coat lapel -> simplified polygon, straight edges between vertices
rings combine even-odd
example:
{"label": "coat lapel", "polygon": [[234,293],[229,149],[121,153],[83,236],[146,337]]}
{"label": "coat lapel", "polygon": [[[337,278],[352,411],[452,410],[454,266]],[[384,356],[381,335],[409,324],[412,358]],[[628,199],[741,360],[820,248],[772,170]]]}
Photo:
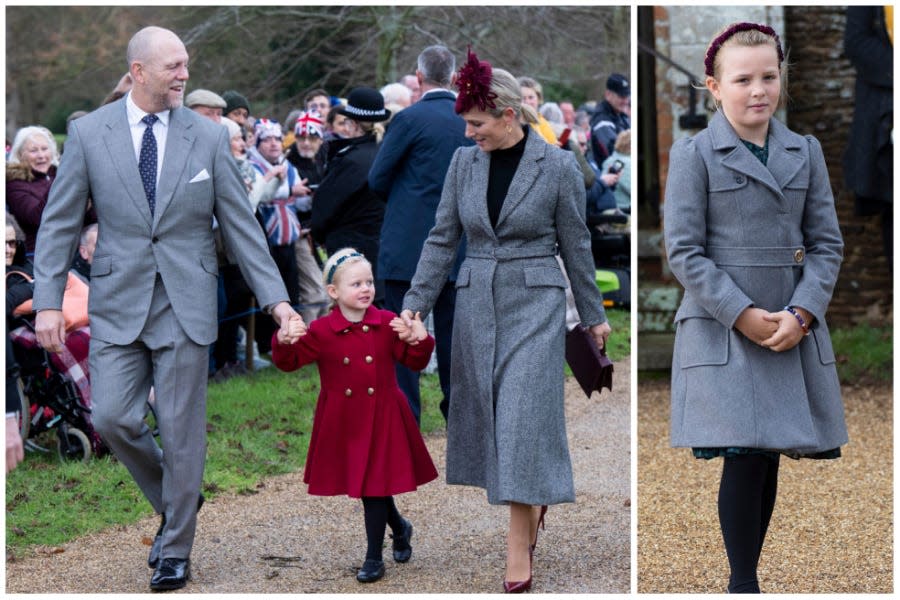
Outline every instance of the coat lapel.
{"label": "coat lapel", "polygon": [[140,176],[129,125],[127,121],[127,113],[125,107],[125,100],[122,99],[120,108],[106,124],[106,128],[103,135],[105,144],[110,157],[110,162],[122,183],[124,189],[138,212],[150,227],[152,221],[147,199]]}
{"label": "coat lapel", "polygon": [[489,178],[490,157],[479,149],[473,155],[469,181],[464,184],[468,192],[462,195],[470,202],[474,203],[473,210],[478,215],[478,219],[483,230],[497,239],[490,221],[487,205],[486,192],[488,188]]}
{"label": "coat lapel", "polygon": [[775,179],[780,189],[784,189],[796,176],[803,167],[805,160],[801,152],[803,145],[805,141],[803,137],[792,132],[778,121],[774,119],[770,120],[769,138],[769,154],[768,167]]}
{"label": "coat lapel", "polygon": [[541,172],[539,161],[543,160],[547,144],[544,140],[537,135],[532,128],[527,128],[528,136],[524,152],[505,198],[497,223],[498,228],[509,215],[522,201],[537,179]]}
{"label": "coat lapel", "polygon": [[158,224],[161,217],[169,207],[173,199],[175,191],[181,181],[188,162],[188,157],[195,138],[191,131],[192,125],[182,118],[183,111],[189,109],[179,108],[171,110],[164,160],[158,185],[156,207],[154,215],[154,227]]}
{"label": "coat lapel", "polygon": [[[718,111],[710,122],[709,129],[712,136],[713,148],[720,152],[727,152],[722,159],[723,165],[728,168],[754,179],[771,190],[776,197],[781,208],[786,207],[786,200],[781,189],[771,171],[764,165],[747,149],[722,113]],[[769,164],[772,164],[773,160],[770,153]]]}

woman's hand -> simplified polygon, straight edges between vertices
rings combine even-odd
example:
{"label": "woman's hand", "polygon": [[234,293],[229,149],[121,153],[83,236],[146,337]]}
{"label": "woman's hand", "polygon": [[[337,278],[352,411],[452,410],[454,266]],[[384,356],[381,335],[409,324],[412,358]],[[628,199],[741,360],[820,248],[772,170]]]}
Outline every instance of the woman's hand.
{"label": "woman's hand", "polygon": [[761,345],[775,334],[778,328],[778,324],[765,318],[772,314],[762,309],[751,307],[747,307],[739,316],[735,322],[734,327],[754,343]]}
{"label": "woman's hand", "polygon": [[599,349],[605,348],[607,339],[611,332],[611,328],[608,322],[604,322],[590,327],[589,330],[593,337]]}
{"label": "woman's hand", "polygon": [[763,318],[767,321],[776,324],[777,328],[774,334],[762,342],[762,345],[776,352],[781,352],[789,350],[799,344],[806,334],[795,316],[786,310],[775,313],[771,313]]}

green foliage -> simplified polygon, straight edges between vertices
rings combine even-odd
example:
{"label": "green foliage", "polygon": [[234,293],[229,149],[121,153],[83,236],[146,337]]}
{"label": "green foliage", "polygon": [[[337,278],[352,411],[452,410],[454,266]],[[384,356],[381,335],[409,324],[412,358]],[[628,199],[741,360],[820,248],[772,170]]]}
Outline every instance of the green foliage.
{"label": "green foliage", "polygon": [[607,342],[607,353],[611,360],[617,362],[631,355],[631,312],[623,309],[607,309],[606,313],[612,332]]}
{"label": "green foliage", "polygon": [[890,324],[879,327],[864,324],[851,327],[840,328],[832,331],[831,336],[837,362],[838,374],[841,382],[847,384],[870,383],[890,383],[892,379],[892,342],[893,328]]}
{"label": "green foliage", "polygon": [[[300,470],[305,462],[314,410],[319,388],[319,377],[313,365],[292,373],[285,373],[270,367],[246,377],[236,377],[208,387],[208,447],[203,489],[207,499],[223,493],[253,494],[263,478]],[[21,556],[37,545],[54,546],[83,535],[119,524],[129,524],[148,516],[153,512],[125,468],[112,457],[93,458],[89,463],[61,463],[55,451],[55,435],[50,433],[38,442],[52,450],[47,454],[28,452],[25,461],[6,477],[6,526],[7,555]],[[445,426],[438,407],[441,397],[436,375],[422,375],[422,430],[424,434]]]}

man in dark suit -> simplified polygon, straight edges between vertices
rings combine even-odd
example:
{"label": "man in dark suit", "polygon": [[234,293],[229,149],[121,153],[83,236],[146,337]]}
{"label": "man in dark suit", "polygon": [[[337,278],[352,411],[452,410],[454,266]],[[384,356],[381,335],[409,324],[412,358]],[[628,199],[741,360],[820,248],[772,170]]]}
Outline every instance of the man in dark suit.
{"label": "man in dark suit", "polygon": [[[228,129],[181,106],[188,73],[186,47],[172,31],[149,26],[133,35],[126,54],[133,86],[126,96],[70,123],[65,155],[52,188],[37,240],[34,301],[37,337],[43,348],[58,352],[66,335],[60,309],[67,273],[77,245],[88,198],[92,200],[100,227],[91,269],[91,324],[90,365],[93,393],[93,425],[129,472],[162,520],[148,562],[154,570],[149,586],[155,591],[182,588],[190,577],[190,553],[194,538],[206,450],[206,399],[208,348],[217,334],[217,264],[212,224],[214,218],[260,304],[279,322],[286,337],[290,320],[301,319],[287,301],[287,294],[246,196],[246,190],[230,151]],[[151,385],[155,390],[155,406],[162,450],[143,420]]]}
{"label": "man in dark suit", "polygon": [[[435,216],[447,170],[454,152],[461,146],[473,144],[465,136],[465,123],[454,111],[455,96],[449,89],[455,78],[455,58],[445,46],[430,46],[419,54],[416,74],[422,93],[420,101],[394,115],[369,174],[369,187],[388,200],[381,235],[377,271],[385,286],[385,308],[399,313],[413,276],[426,238],[435,222]],[[463,253],[459,253],[455,267],[436,303],[433,311],[439,376],[444,397],[441,403],[441,410],[446,420],[450,393],[450,349],[455,297],[454,280]],[[399,365],[397,371],[399,385],[408,398],[416,419],[420,419],[419,374]]]}

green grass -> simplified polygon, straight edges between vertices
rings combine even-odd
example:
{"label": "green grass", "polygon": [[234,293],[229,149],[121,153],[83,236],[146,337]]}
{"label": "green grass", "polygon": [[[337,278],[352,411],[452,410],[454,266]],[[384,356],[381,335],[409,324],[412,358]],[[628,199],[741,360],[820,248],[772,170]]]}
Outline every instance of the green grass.
{"label": "green grass", "polygon": [[865,324],[851,327],[838,328],[831,331],[832,342],[837,360],[838,375],[842,383],[850,384],[859,383],[890,383],[892,379],[893,360],[892,355],[892,341],[893,329],[891,325],[876,327]]}
{"label": "green grass", "polygon": [[[313,414],[319,387],[317,370],[311,365],[293,373],[284,373],[273,368],[264,369],[246,377],[237,377],[209,386],[207,403],[208,425],[208,449],[203,488],[207,499],[224,492],[254,494],[264,478],[301,470],[305,462]],[[153,511],[124,467],[110,456],[92,459],[89,463],[60,463],[55,450],[55,433],[51,432],[37,440],[52,451],[46,454],[27,452],[25,461],[6,477],[6,539],[8,555],[22,556],[35,545],[54,546],[83,535],[119,524],[129,524],[151,515]],[[421,377],[422,406],[421,427],[423,433],[441,430],[445,425],[438,406],[442,397],[437,374]],[[622,310],[607,310],[612,329],[608,352],[612,360],[620,360],[630,354],[630,313]]]}

